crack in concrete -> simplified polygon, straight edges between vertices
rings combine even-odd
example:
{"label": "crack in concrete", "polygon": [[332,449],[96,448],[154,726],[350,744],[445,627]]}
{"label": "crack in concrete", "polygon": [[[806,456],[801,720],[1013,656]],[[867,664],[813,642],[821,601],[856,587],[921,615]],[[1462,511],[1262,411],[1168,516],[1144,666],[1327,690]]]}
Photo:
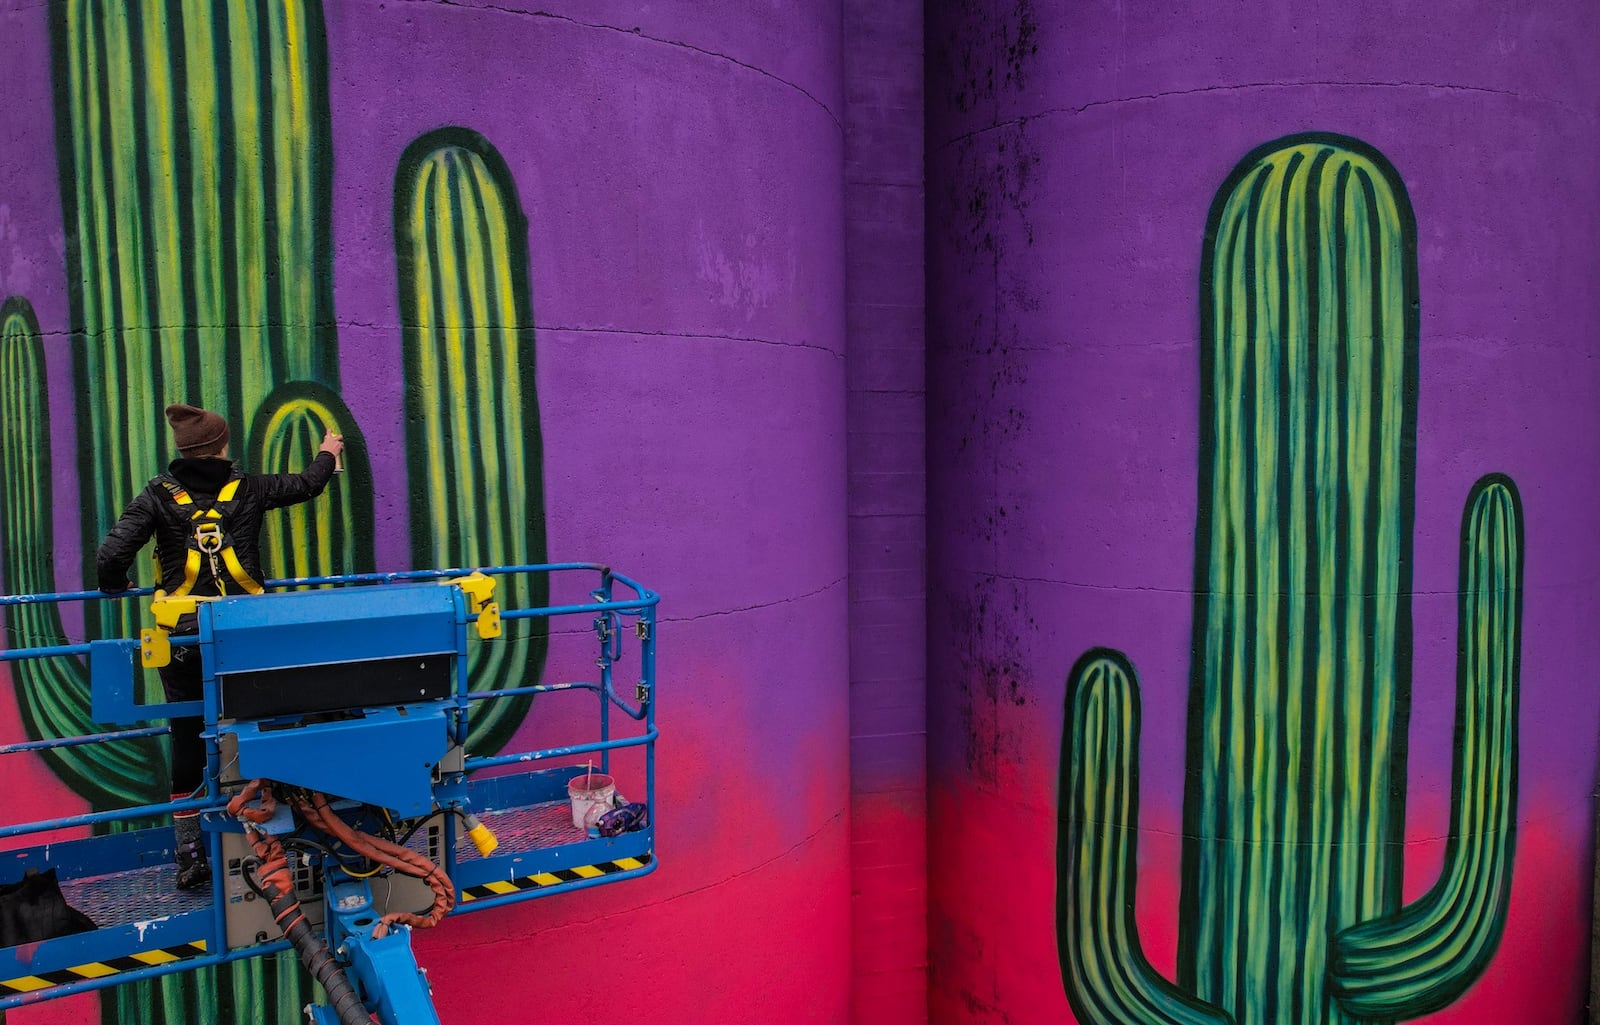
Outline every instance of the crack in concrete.
{"label": "crack in concrete", "polygon": [[1311,87],[1396,89],[1420,89],[1467,92],[1496,95],[1549,104],[1591,120],[1600,117],[1600,111],[1587,111],[1550,97],[1482,86],[1412,81],[1364,81],[1311,80],[1307,81],[1239,83],[1169,90],[1109,99],[1088,101],[1082,104],[1051,108],[999,122],[952,137],[931,148],[941,150],[995,130],[1022,125],[1031,120],[1062,114],[1075,115],[1096,108],[1211,93]]}
{"label": "crack in concrete", "polygon": [[[1035,583],[1104,592],[1148,593],[1178,595],[1189,597],[1213,592],[1198,592],[1191,588],[1176,588],[1152,586],[1102,584],[1053,578],[966,570],[968,574],[988,580]],[[1367,592],[1364,596],[1375,597],[1381,594],[1392,597],[1457,597],[1461,592],[1458,588],[1440,589],[1413,589],[1402,592]],[[1578,580],[1538,588],[1525,586],[1523,591],[1591,587],[1595,580]],[[1288,592],[1270,591],[1266,592],[1244,592],[1252,594],[1280,595]],[[1297,592],[1305,595],[1311,592]]]}
{"label": "crack in concrete", "polygon": [[[63,329],[39,330],[39,338],[98,338],[125,335],[132,332],[167,333],[238,330],[349,329],[368,331],[406,331],[419,329],[418,325],[342,320],[324,322],[300,322],[232,324],[174,324],[128,325],[89,331],[76,331]],[[629,328],[610,328],[536,324],[530,329],[537,334],[551,332],[578,334],[606,334],[677,338],[687,340],[733,341],[781,347],[812,349],[823,352],[842,360],[845,353],[824,345],[811,342],[796,342],[715,332],[683,332]],[[426,330],[451,330],[463,332],[485,330],[523,331],[528,329],[492,324],[479,324],[452,328],[431,327]]]}
{"label": "crack in concrete", "polygon": [[407,3],[428,3],[471,10],[485,10],[509,15],[547,19],[569,23],[578,27],[619,33],[663,45],[679,48],[724,61],[771,79],[803,95],[825,113],[833,122],[841,135],[845,131],[840,117],[823,102],[803,87],[757,66],[743,62],[727,54],[697,46],[688,42],[649,35],[637,27],[629,28],[601,23],[586,22],[570,16],[542,10],[523,10],[490,3],[466,3],[459,0],[400,0]]}
{"label": "crack in concrete", "polygon": [[841,576],[834,580],[812,591],[771,601],[757,603],[747,606],[723,610],[717,610],[684,617],[658,617],[659,621],[675,623],[690,622],[708,618],[730,615],[769,608],[801,601],[823,593],[844,583],[847,577]]}
{"label": "crack in concrete", "polygon": [[843,352],[813,342],[795,342],[711,332],[679,332],[625,328],[594,328],[548,325],[534,328],[536,331],[593,334],[633,335],[645,337],[665,337],[689,340],[699,339],[742,342],[782,347],[812,349],[827,353],[841,360],[845,359]]}

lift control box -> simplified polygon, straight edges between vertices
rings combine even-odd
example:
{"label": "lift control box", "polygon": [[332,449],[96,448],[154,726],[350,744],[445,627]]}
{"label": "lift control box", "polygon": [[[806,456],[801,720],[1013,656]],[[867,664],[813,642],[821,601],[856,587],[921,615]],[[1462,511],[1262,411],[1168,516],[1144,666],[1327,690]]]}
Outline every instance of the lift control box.
{"label": "lift control box", "polygon": [[217,686],[219,745],[240,779],[268,778],[393,810],[399,818],[425,814],[432,808],[439,763],[450,753],[456,659],[463,654],[463,595],[459,589],[429,583],[385,588],[293,592],[260,598],[246,596],[204,603],[198,611],[201,652]]}

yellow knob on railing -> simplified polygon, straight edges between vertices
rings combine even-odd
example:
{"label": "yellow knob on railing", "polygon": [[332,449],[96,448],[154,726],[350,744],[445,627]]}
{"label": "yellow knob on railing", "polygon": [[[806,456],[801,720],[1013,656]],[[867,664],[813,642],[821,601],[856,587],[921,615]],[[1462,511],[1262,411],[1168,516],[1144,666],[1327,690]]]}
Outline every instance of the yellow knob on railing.
{"label": "yellow knob on railing", "polygon": [[474,570],[471,574],[446,581],[447,583],[460,587],[469,599],[470,612],[479,614],[490,603],[495,586],[494,579]]}
{"label": "yellow knob on railing", "polygon": [[158,626],[170,632],[176,625],[179,618],[186,614],[194,614],[201,599],[194,596],[174,596],[158,590],[153,597],[151,603],[151,612]]}

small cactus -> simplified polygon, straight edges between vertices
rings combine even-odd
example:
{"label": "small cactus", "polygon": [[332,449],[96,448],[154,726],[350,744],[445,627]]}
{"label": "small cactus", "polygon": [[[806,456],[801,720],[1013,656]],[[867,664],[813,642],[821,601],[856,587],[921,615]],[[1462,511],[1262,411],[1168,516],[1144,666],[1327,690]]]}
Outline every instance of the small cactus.
{"label": "small cactus", "polygon": [[[353,487],[330,486],[315,503],[303,503],[280,510],[281,522],[271,525],[261,534],[263,564],[275,567],[276,575],[295,579],[350,571],[355,567],[370,567],[373,563],[371,490],[363,484],[371,479],[368,456],[359,432],[346,433],[342,462],[348,478],[358,483]],[[292,382],[273,391],[259,409],[251,427],[246,455],[247,465],[266,467],[302,467],[314,459],[325,432],[343,430],[355,421],[343,402],[333,390],[312,382]]]}
{"label": "small cactus", "polygon": [[[541,435],[535,391],[533,331],[526,248],[527,227],[510,172],[494,147],[475,131],[449,127],[414,140],[402,156],[397,174],[394,219],[404,343],[406,432],[414,565],[448,567],[545,562]],[[539,618],[499,643],[474,650],[470,671],[474,689],[495,689],[540,676],[547,642],[546,621]],[[468,747],[479,753],[500,749],[527,712],[528,698],[498,700],[475,716]],[[503,599],[511,608],[545,604],[549,582],[521,576],[502,581]]]}
{"label": "small cactus", "polygon": [[1403,185],[1382,155],[1354,139],[1318,134],[1283,139],[1249,154],[1219,193],[1208,227],[1203,283],[1202,464],[1177,986],[1157,976],[1140,950],[1131,917],[1136,820],[1138,717],[1137,681],[1125,655],[1099,648],[1081,658],[1069,678],[1062,760],[1060,941],[1066,994],[1084,1025],[1221,1022],[1236,1025],[1350,1025],[1417,1018],[1450,1004],[1483,973],[1505,928],[1515,828],[1516,736],[1523,544],[1520,500],[1510,478],[1491,473],[1472,487],[1462,525],[1456,761],[1450,839],[1440,882],[1412,905],[1400,905],[1410,673],[1410,608],[1417,343],[1415,228]]}

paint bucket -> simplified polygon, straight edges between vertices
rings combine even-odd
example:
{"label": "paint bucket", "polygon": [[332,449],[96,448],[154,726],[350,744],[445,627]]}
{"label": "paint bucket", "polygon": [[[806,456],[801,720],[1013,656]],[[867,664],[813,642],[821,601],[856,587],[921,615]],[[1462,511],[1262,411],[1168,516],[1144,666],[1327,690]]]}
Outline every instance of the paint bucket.
{"label": "paint bucket", "polygon": [[615,793],[615,781],[610,775],[590,772],[575,777],[569,782],[568,791],[572,812],[573,826],[587,830],[602,815],[611,810]]}

